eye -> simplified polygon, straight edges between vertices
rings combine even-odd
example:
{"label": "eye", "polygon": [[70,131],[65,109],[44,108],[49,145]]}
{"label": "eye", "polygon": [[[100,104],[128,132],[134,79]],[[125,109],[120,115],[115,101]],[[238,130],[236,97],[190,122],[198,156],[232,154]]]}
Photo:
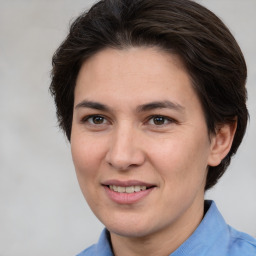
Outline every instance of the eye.
{"label": "eye", "polygon": [[153,116],[149,119],[148,123],[151,125],[161,126],[166,125],[170,123],[175,122],[170,118],[168,118],[164,116]]}
{"label": "eye", "polygon": [[90,116],[83,118],[82,122],[84,123],[87,122],[92,125],[99,125],[106,124],[107,122],[107,121],[103,116],[97,115],[92,115],[94,116]]}

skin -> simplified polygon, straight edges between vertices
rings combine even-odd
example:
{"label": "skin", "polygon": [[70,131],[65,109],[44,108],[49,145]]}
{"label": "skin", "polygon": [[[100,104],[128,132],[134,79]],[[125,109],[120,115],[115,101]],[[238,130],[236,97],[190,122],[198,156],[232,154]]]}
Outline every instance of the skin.
{"label": "skin", "polygon": [[[156,48],[144,48],[140,47],[122,50],[106,49],[98,53],[85,62],[80,69],[74,94],[74,108],[71,138],[71,145],[72,155],[78,179],[83,195],[94,213],[110,232],[113,250],[115,255],[168,255],[178,248],[193,232],[202,220],[204,211],[204,190],[208,165],[218,165],[223,157],[227,154],[231,145],[235,128],[228,125],[220,127],[216,135],[209,136],[201,104],[194,90],[189,76],[178,56],[168,54]],[[121,204],[113,201],[107,194],[103,184],[107,181],[112,179],[122,181],[136,180],[146,182],[155,186],[149,194],[137,202],[129,204]],[[166,104],[152,106],[152,102],[161,102]]]}

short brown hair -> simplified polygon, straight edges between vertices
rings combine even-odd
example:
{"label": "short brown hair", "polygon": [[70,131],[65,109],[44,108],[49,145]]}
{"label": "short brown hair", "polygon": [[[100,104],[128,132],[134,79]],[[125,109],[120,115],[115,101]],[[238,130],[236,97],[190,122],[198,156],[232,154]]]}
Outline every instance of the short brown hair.
{"label": "short brown hair", "polygon": [[218,17],[206,8],[190,0],[102,0],[97,3],[88,11],[79,16],[72,24],[68,36],[54,54],[52,62],[52,79],[50,90],[55,100],[59,124],[70,141],[72,122],[74,98],[74,90],[78,73],[83,62],[104,48],[111,48],[122,49],[127,47],[146,46],[156,46],[168,52],[178,54],[182,60],[193,82],[193,86],[202,104],[209,133],[214,133],[217,125],[237,121],[237,128],[231,150],[218,166],[214,167],[209,166],[205,190],[209,189],[217,183],[218,179],[222,176],[230,162],[231,156],[235,154],[242,140],[247,126],[248,112],[246,105],[247,94],[245,86],[247,74],[246,64],[242,53],[236,41],[228,29]]}

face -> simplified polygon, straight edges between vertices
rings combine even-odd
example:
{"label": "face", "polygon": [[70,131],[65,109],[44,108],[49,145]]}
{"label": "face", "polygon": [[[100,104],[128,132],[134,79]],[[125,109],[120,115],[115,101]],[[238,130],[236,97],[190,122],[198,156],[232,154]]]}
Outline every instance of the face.
{"label": "face", "polygon": [[75,98],[71,139],[71,147],[73,159],[78,179],[82,192],[93,212],[106,227],[112,232],[119,235],[133,237],[143,237],[169,230],[181,228],[196,219],[203,208],[204,189],[208,164],[211,158],[211,151],[212,147],[200,102],[192,86],[190,78],[178,57],[153,48],[132,48],[123,50],[106,49],[96,54],[83,64],[79,73],[75,90]]}

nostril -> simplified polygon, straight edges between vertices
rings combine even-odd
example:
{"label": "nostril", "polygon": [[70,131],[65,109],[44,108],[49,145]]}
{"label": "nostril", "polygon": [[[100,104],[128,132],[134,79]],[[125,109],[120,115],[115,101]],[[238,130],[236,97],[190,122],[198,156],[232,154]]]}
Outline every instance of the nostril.
{"label": "nostril", "polygon": [[131,168],[135,168],[141,165],[134,163],[132,163],[132,159],[128,160],[130,159],[112,159],[107,161],[108,165],[115,169],[123,171],[130,170]]}

